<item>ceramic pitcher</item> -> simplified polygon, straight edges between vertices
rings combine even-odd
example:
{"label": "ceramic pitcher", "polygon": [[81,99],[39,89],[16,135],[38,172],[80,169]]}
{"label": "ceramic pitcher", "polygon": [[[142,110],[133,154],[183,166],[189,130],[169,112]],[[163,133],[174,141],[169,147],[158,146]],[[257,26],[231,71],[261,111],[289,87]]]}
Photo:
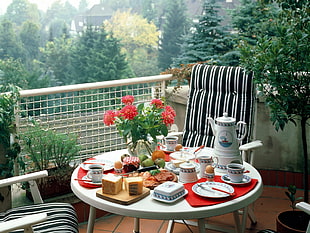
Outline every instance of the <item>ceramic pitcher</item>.
{"label": "ceramic pitcher", "polygon": [[[232,162],[237,162],[242,163],[241,155],[239,149],[239,142],[244,139],[247,133],[247,124],[242,121],[236,123],[236,119],[232,117],[229,117],[227,113],[224,113],[222,117],[219,117],[214,120],[208,116],[209,123],[215,136],[214,149],[214,153],[217,158],[218,156],[218,167],[222,169],[226,169],[226,165]],[[244,133],[238,139],[236,130],[242,125],[244,126]]]}

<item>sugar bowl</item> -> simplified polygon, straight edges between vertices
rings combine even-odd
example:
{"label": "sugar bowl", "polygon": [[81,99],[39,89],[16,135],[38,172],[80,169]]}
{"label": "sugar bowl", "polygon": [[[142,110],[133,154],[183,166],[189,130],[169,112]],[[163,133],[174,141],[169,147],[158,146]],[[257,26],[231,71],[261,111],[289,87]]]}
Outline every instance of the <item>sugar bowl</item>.
{"label": "sugar bowl", "polygon": [[196,182],[198,179],[196,169],[194,164],[188,161],[181,164],[180,164],[179,181],[183,183],[189,183]]}

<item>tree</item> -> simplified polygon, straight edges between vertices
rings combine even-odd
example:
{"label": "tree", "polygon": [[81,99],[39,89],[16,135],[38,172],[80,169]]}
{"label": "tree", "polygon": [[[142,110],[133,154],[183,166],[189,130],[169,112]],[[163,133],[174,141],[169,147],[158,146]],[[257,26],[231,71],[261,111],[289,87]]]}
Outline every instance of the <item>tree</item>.
{"label": "tree", "polygon": [[242,0],[239,6],[231,11],[231,16],[232,24],[237,31],[239,39],[244,40],[253,45],[257,42],[257,36],[263,33],[266,35],[273,36],[275,31],[270,22],[277,17],[277,13],[278,9],[274,4],[263,4],[259,1],[253,0]]}
{"label": "tree", "polygon": [[71,22],[74,17],[77,13],[77,9],[73,6],[67,1],[64,4],[59,1],[61,0],[56,0],[47,11],[45,15],[42,20],[42,27],[43,29],[48,28],[49,33],[49,37],[48,40],[50,41],[57,37],[61,37],[63,33],[63,28],[70,28]]}
{"label": "tree", "polygon": [[34,23],[38,23],[40,22],[40,18],[38,9],[36,5],[35,4],[31,4],[28,0],[13,0],[11,4],[8,6],[7,11],[5,15],[6,18],[14,23],[18,26],[21,26],[24,22],[28,20],[34,22]]}
{"label": "tree", "polygon": [[121,51],[119,41],[110,34],[107,33],[103,27],[97,30],[90,26],[86,29],[74,44],[71,53],[71,63],[72,67],[70,75],[71,75],[71,83],[83,83],[90,82],[105,81],[126,78],[131,74],[128,71],[128,65],[125,59],[125,55]]}
{"label": "tree", "polygon": [[167,11],[165,17],[166,22],[163,26],[162,36],[160,42],[159,50],[158,59],[159,68],[163,70],[169,67],[172,63],[172,58],[177,57],[180,53],[181,36],[185,34],[187,22],[185,13],[184,0],[168,1]]}
{"label": "tree", "polygon": [[53,74],[53,78],[57,80],[58,85],[68,85],[74,83],[74,80],[71,79],[71,74],[70,59],[72,47],[72,39],[68,39],[64,34],[62,37],[54,39],[54,41],[49,41],[44,48],[41,48],[41,52],[43,56],[42,60],[42,64],[45,71]]}
{"label": "tree", "polygon": [[24,49],[25,51],[25,58],[27,66],[30,67],[34,59],[38,59],[39,53],[40,38],[39,25],[36,24],[30,21],[27,21],[22,24],[22,27],[19,35]]}
{"label": "tree", "polygon": [[156,64],[154,69],[148,70],[148,73],[139,73],[137,69],[141,70],[141,65],[145,62],[147,63],[156,59],[156,56],[159,32],[158,32],[156,27],[154,23],[149,23],[146,19],[141,16],[137,14],[133,14],[129,11],[123,12],[117,11],[113,16],[110,21],[105,23],[106,29],[112,32],[115,37],[119,39],[126,54],[129,62],[136,76],[143,76],[152,74],[156,70],[157,73]]}
{"label": "tree", "polygon": [[12,22],[8,20],[5,19],[1,21],[0,26],[0,59],[12,58],[16,59],[20,59],[24,60],[24,53],[22,45],[20,41],[16,35],[14,31]]}
{"label": "tree", "polygon": [[0,86],[9,86],[9,83],[10,84],[24,88],[28,88],[28,79],[27,81],[28,76],[28,72],[20,60],[14,60],[13,58],[10,58],[6,59],[0,60]]}
{"label": "tree", "polygon": [[265,102],[270,110],[270,118],[274,125],[276,130],[282,129],[290,122],[301,127],[301,135],[304,171],[304,201],[309,203],[308,196],[309,185],[308,176],[309,172],[308,161],[307,135],[306,128],[310,115],[310,49],[309,45],[310,39],[310,17],[309,13],[310,3],[308,0],[291,1],[292,0],[279,0],[278,3],[280,8],[279,17],[272,21],[275,29],[275,36],[271,37],[267,35],[259,35],[256,45],[251,45],[245,41],[240,48],[242,57],[241,61],[243,66],[248,70],[254,71],[255,75],[255,81],[259,89],[264,95],[266,99]]}
{"label": "tree", "polygon": [[224,26],[221,26],[221,18],[218,14],[218,7],[215,3],[215,0],[205,0],[203,6],[203,11],[198,21],[198,23],[194,24],[194,29],[187,35],[183,38],[183,42],[181,48],[181,55],[174,59],[174,65],[177,66],[181,64],[185,64],[194,63],[198,61],[205,61],[210,60],[215,63],[220,64],[224,64],[223,57],[225,54],[233,49],[232,37],[228,31]]}

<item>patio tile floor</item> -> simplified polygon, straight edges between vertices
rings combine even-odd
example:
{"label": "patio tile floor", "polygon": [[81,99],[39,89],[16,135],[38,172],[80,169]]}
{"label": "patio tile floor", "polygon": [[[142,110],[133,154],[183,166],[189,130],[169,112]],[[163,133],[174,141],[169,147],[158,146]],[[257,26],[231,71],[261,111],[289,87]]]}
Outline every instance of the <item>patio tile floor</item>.
{"label": "patio tile floor", "polygon": [[[252,225],[247,219],[246,233],[253,233],[263,229],[276,229],[276,217],[278,213],[284,210],[290,209],[290,204],[285,194],[287,188],[281,187],[265,186],[261,197],[255,202],[254,207],[257,220],[257,225]],[[133,233],[133,218],[120,216],[118,215],[110,214],[98,219],[95,224],[94,233]],[[155,220],[141,219],[140,224],[140,229],[141,233],[162,233],[166,232],[168,221],[166,220]],[[220,216],[214,217],[208,219],[208,223],[225,226],[229,229],[233,229],[234,223],[232,213]],[[173,233],[187,233],[191,231],[183,224],[176,223],[174,229]],[[79,231],[81,233],[86,233],[87,223],[85,222],[80,224]],[[198,232],[197,227],[191,226],[190,227],[193,233]],[[304,195],[302,190],[298,190],[296,197]],[[219,231],[207,230],[208,233],[215,233]]]}

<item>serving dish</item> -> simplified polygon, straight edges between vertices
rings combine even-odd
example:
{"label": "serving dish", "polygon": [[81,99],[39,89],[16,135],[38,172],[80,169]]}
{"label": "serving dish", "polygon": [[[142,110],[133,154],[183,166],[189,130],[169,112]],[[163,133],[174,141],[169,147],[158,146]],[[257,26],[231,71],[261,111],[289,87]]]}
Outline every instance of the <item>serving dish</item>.
{"label": "serving dish", "polygon": [[187,195],[188,193],[188,192],[185,188],[184,192],[185,190],[184,194],[181,195],[173,200],[167,200],[159,198],[154,195],[154,193],[151,194],[151,197],[155,200],[167,203],[172,203]]}

